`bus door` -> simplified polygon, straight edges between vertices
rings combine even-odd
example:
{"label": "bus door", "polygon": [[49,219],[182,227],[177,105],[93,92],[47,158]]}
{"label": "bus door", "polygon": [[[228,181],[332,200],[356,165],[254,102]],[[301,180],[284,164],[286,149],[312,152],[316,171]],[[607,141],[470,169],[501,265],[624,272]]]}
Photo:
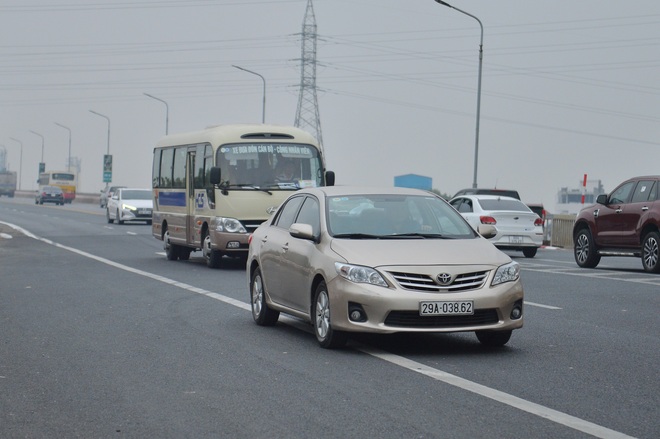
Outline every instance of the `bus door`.
{"label": "bus door", "polygon": [[187,191],[186,212],[186,240],[188,244],[195,244],[196,238],[197,228],[195,222],[196,221],[195,214],[195,186],[194,182],[195,176],[195,169],[196,147],[190,147],[187,152],[186,173],[186,187]]}

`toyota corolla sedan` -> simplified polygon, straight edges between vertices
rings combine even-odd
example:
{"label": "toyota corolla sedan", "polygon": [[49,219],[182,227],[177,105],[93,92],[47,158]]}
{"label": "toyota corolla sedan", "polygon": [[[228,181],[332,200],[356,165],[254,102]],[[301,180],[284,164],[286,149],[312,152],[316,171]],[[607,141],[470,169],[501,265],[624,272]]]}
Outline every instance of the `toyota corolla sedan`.
{"label": "toyota corolla sedan", "polygon": [[503,250],[511,250],[522,251],[525,257],[530,258],[535,256],[539,247],[543,245],[543,220],[526,205],[519,200],[511,197],[491,195],[464,195],[452,198],[450,203],[475,229],[479,226],[485,224],[494,226],[497,234],[489,240],[496,246]]}
{"label": "toyota corolla sedan", "polygon": [[481,225],[475,230],[443,199],[429,192],[413,189],[334,186],[304,189],[292,194],[267,221],[257,228],[250,238],[247,269],[252,315],[257,325],[274,326],[282,312],[312,323],[317,340],[323,348],[344,346],[350,333],[363,332],[387,334],[401,332],[423,333],[474,332],[481,343],[490,346],[502,346],[508,342],[513,330],[523,327],[523,288],[519,276],[519,265],[484,238],[496,234],[492,225]]}
{"label": "toyota corolla sedan", "polygon": [[126,221],[133,221],[135,220],[144,221],[148,224],[152,223],[153,200],[151,189],[125,188],[118,188],[108,200],[106,207],[106,218],[108,223],[116,222],[121,225]]}

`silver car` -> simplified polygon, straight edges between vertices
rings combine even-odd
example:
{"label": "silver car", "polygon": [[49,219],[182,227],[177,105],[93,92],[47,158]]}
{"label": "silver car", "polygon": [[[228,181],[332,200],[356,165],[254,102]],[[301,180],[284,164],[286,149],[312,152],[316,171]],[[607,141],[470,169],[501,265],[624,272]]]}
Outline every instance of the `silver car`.
{"label": "silver car", "polygon": [[144,221],[151,226],[152,222],[153,202],[152,189],[126,188],[118,188],[108,200],[106,207],[106,218],[108,223],[116,222],[121,225],[126,221],[136,221],[134,220]]}
{"label": "silver car", "polygon": [[463,195],[451,199],[450,203],[475,229],[479,226],[484,224],[493,225],[496,229],[496,235],[489,240],[496,246],[503,250],[509,250],[522,251],[525,257],[530,258],[534,257],[543,243],[543,221],[541,217],[532,211],[529,207],[519,200],[511,197],[490,195]]}
{"label": "silver car", "polygon": [[[519,276],[519,265],[481,236],[444,200],[429,192],[413,189],[334,186],[304,189],[292,194],[267,221],[257,228],[250,238],[247,268],[252,314],[257,324],[264,326],[276,325],[281,311],[313,323],[316,339],[323,348],[344,346],[351,332],[387,333],[406,332],[457,332],[474,331],[482,344],[499,347],[509,341],[512,331],[523,326],[523,289]],[[495,232],[492,226],[485,225],[477,228],[482,235],[493,236]]]}

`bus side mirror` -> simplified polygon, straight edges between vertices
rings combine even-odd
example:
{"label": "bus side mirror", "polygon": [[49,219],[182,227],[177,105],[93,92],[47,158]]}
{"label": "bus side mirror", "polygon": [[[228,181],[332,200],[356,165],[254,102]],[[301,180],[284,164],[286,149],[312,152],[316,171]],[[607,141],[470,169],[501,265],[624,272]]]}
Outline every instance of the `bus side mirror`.
{"label": "bus side mirror", "polygon": [[325,182],[326,186],[334,186],[335,184],[335,175],[334,171],[326,171],[325,174]]}
{"label": "bus side mirror", "polygon": [[210,170],[210,183],[214,185],[216,185],[220,184],[221,180],[221,169],[218,167],[212,167]]}

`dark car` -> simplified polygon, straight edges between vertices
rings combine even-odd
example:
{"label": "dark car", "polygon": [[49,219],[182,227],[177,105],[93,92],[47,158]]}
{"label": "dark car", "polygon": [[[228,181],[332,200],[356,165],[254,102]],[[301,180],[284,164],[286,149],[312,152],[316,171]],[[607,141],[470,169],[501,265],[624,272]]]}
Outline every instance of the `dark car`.
{"label": "dark car", "polygon": [[452,198],[463,195],[497,195],[511,197],[519,200],[521,199],[519,194],[517,190],[499,189],[495,188],[491,189],[487,188],[466,188],[458,191]]}
{"label": "dark car", "polygon": [[582,209],[578,215],[573,230],[575,262],[581,267],[592,268],[597,266],[602,256],[629,256],[641,258],[644,271],[660,274],[660,202],[659,197],[660,176],[640,176],[626,180],[608,195],[602,194],[597,197],[596,204]]}
{"label": "dark car", "polygon": [[54,203],[60,205],[64,205],[64,194],[61,188],[54,186],[43,186],[37,193],[35,200],[35,204]]}

